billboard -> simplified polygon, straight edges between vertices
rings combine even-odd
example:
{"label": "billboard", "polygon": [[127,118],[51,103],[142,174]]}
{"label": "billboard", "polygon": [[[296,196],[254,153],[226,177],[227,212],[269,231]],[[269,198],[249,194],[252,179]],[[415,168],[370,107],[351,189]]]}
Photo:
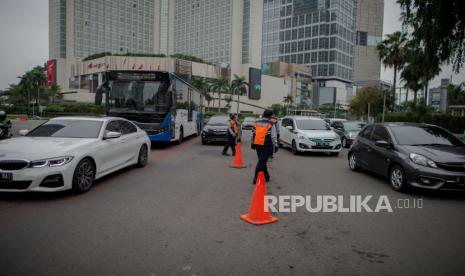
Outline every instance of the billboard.
{"label": "billboard", "polygon": [[56,84],[56,60],[54,59],[50,60],[48,60],[46,64],[46,78],[47,82],[49,85]]}
{"label": "billboard", "polygon": [[249,68],[249,86],[250,84],[249,93],[249,99],[258,100],[261,98],[261,69],[255,68]]}

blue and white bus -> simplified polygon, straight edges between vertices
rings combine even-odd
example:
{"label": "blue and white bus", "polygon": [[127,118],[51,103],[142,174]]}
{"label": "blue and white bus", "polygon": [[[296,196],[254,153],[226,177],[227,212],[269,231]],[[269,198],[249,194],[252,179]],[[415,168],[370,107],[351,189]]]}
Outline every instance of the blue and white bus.
{"label": "blue and white bus", "polygon": [[103,92],[105,94],[106,112],[108,116],[122,117],[132,121],[148,133],[151,141],[156,142],[174,142],[181,143],[185,137],[200,134],[203,120],[202,108],[203,94],[197,89],[173,73],[161,71],[107,71],[104,84],[96,92],[96,103],[101,102]]}

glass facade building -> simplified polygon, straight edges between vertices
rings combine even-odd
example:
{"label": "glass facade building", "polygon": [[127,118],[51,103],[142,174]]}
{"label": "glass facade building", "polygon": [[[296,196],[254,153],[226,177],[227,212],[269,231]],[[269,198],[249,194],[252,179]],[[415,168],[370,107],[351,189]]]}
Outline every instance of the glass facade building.
{"label": "glass facade building", "polygon": [[196,56],[210,62],[217,63],[230,62],[231,52],[232,16],[232,0],[175,0],[174,33],[174,52],[179,53]]}
{"label": "glass facade building", "polygon": [[352,83],[353,75],[355,31],[356,0],[264,0],[264,7],[262,41],[262,62],[267,63],[275,61],[281,61],[289,63],[303,64],[312,68],[312,73],[315,79],[334,79]]}
{"label": "glass facade building", "polygon": [[50,11],[55,10],[50,21],[50,29],[53,46],[51,58],[80,58],[100,52],[111,52],[116,53],[135,52],[152,53],[154,48],[154,30],[155,4],[154,0],[102,0],[98,1],[88,0],[49,0]]}

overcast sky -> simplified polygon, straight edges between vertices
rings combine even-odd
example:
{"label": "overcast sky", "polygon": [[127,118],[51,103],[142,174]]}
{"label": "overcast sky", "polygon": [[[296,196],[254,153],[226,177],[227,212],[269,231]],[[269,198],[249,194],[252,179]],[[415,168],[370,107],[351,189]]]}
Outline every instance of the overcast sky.
{"label": "overcast sky", "polygon": [[[1,41],[0,48],[0,89],[6,89],[10,83],[17,83],[17,76],[21,75],[27,70],[37,65],[44,64],[48,58],[48,0],[0,0],[0,33]],[[400,10],[398,5],[395,0],[385,0],[384,21],[384,34],[391,33],[401,28],[401,23],[399,20]],[[444,67],[442,72],[430,85],[430,87],[438,86],[440,78],[450,78],[452,72],[450,67]],[[392,71],[381,69],[381,79],[389,81],[392,81]],[[453,75],[453,82],[465,81],[465,69],[463,69],[460,75]]]}

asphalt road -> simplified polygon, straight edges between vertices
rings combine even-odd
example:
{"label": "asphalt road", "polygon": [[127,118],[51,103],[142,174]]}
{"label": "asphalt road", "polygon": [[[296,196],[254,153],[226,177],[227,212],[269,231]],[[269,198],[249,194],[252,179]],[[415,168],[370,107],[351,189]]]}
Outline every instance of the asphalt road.
{"label": "asphalt road", "polygon": [[274,195],[386,195],[392,203],[402,198],[413,202],[423,197],[423,208],[409,209],[394,208],[393,213],[310,213],[301,208],[295,213],[278,213],[279,222],[262,226],[253,226],[240,220],[239,216],[248,211],[253,189],[251,183],[256,156],[250,149],[247,140],[243,144],[243,153],[247,168],[241,170],[228,168],[232,158],[220,156],[221,146],[201,146],[199,138],[192,138],[177,146],[158,146],[152,150],[149,164],[143,169],[129,168],[99,180],[90,192],[77,196],[69,193],[47,194],[0,194],[0,267],[2,275],[441,275],[463,275],[465,259],[465,195],[453,193],[428,193],[418,192],[403,194],[394,192],[382,178],[366,173],[354,173],[348,169],[345,150],[338,158],[322,155],[293,156],[288,150],[280,150],[270,164],[272,179],[267,185],[268,193]]}

